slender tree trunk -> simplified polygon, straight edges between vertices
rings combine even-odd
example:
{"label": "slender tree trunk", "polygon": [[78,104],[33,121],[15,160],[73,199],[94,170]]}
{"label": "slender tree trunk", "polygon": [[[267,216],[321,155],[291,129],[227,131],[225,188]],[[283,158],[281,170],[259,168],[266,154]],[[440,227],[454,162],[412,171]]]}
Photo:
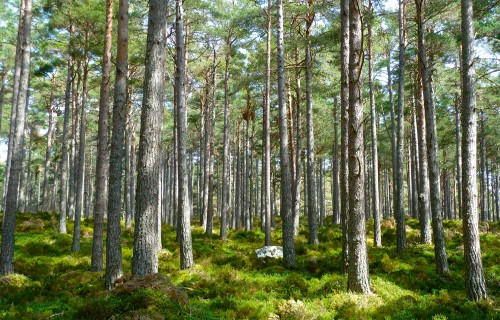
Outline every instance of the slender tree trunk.
{"label": "slender tree trunk", "polygon": [[440,184],[440,174],[437,139],[436,119],[432,88],[432,81],[426,54],[424,35],[423,0],[415,0],[417,11],[418,41],[418,51],[419,69],[423,86],[425,113],[426,120],[427,140],[427,156],[429,167],[430,200],[431,206],[434,247],[437,273],[441,275],[449,272],[446,249],[444,230],[442,222],[442,214]]}
{"label": "slender tree trunk", "polygon": [[[86,130],[86,109],[87,93],[89,64],[89,53],[86,48],[84,57],[83,76],[82,94],[81,99],[80,112],[79,139],[78,162],[77,166],[75,166],[76,170],[75,189],[76,193],[75,206],[75,217],[73,237],[72,250],[74,252],[80,252],[80,237],[81,223],[83,204],[83,195],[85,172],[85,147],[86,141],[85,136]],[[88,41],[88,31],[85,36]]]}
{"label": "slender tree trunk", "polygon": [[284,50],[283,35],[284,31],[283,26],[283,4],[282,0],[278,0],[277,6],[278,24],[278,41],[277,45],[278,57],[278,91],[279,113],[280,154],[281,180],[282,205],[279,209],[283,224],[283,240],[284,262],[287,267],[291,267],[296,265],[294,245],[294,235],[291,186],[291,174],[289,158],[289,151],[287,119],[287,111],[285,97],[285,79]]}
{"label": "slender tree trunk", "polygon": [[362,44],[361,8],[362,2],[359,0],[354,0],[349,3],[349,192],[349,217],[348,221],[349,231],[349,246],[348,287],[349,291],[364,293],[370,293],[370,288],[368,266],[368,260],[366,242],[366,231],[364,209],[364,180],[363,169],[364,165],[363,146],[363,107],[361,102]]}
{"label": "slender tree trunk", "polygon": [[[381,241],[380,216],[380,207],[379,184],[378,158],[377,137],[377,130],[376,125],[378,121],[375,108],[375,92],[373,80],[373,59],[372,36],[372,24],[369,20],[368,27],[368,44],[369,72],[370,109],[371,121],[372,154],[372,178],[373,206],[372,211],[374,222],[374,246],[378,247],[382,245]],[[369,13],[372,19],[373,15],[373,10],[372,1],[369,0]]]}
{"label": "slender tree trunk", "polygon": [[396,175],[395,183],[396,185],[396,189],[394,194],[395,200],[395,206],[394,213],[396,220],[396,249],[398,253],[402,253],[406,248],[406,231],[404,205],[404,119],[404,75],[406,44],[406,0],[399,0],[399,68],[398,91],[398,103],[397,126],[397,162],[395,167]]}
{"label": "slender tree trunk", "polygon": [[340,212],[339,199],[339,165],[338,156],[339,158],[338,149],[338,100],[336,96],[334,99],[334,111],[333,109],[334,117],[334,147],[332,161],[332,203],[333,219],[333,223],[338,225],[341,221]]}
{"label": "slender tree trunk", "polygon": [[177,102],[176,106],[178,110],[177,115],[178,162],[179,202],[178,213],[180,237],[180,259],[181,269],[188,269],[194,266],[192,247],[189,205],[188,202],[187,167],[186,159],[187,129],[187,106],[185,102],[185,64],[186,64],[184,52],[184,12],[181,0],[176,0],[176,53],[177,59],[176,64],[177,70],[176,88],[177,86]]}
{"label": "slender tree trunk", "polygon": [[120,221],[121,217],[122,175],[122,164],[124,156],[124,135],[126,123],[127,87],[128,61],[128,0],[119,0],[118,26],[116,68],[113,114],[113,129],[110,150],[108,198],[108,216],[106,246],[106,273],[105,286],[107,290],[111,290],[115,280],[123,275],[122,266],[121,231]]}
{"label": "slender tree trunk", "polygon": [[414,97],[412,101],[413,109],[412,115],[413,115],[411,138],[410,162],[411,166],[411,186],[412,192],[411,203],[413,219],[414,218],[418,219],[419,213],[419,205],[418,201],[419,187],[419,173],[420,171],[418,163],[419,163],[418,157],[420,153],[418,149],[419,147],[417,137],[418,128],[416,118],[415,100]]}
{"label": "slender tree trunk", "polygon": [[428,171],[427,152],[426,125],[423,90],[421,77],[419,74],[418,79],[418,83],[416,91],[416,103],[417,125],[418,145],[419,149],[418,153],[419,157],[419,193],[418,197],[419,205],[419,216],[421,239],[421,243],[427,244],[431,243],[430,218],[430,196]]}
{"label": "slender tree trunk", "polygon": [[229,97],[229,80],[230,54],[230,50],[228,50],[225,57],[224,87],[224,120],[223,164],[222,191],[222,201],[221,224],[220,237],[223,241],[227,239],[227,226],[230,214],[230,149],[230,123],[229,118],[230,114]]}
{"label": "slender tree trunk", "polygon": [[342,259],[341,272],[345,275],[348,271],[348,207],[348,179],[349,175],[348,164],[348,143],[349,99],[349,35],[349,0],[341,0],[341,35],[342,33],[341,42],[341,140],[340,163],[340,206],[342,229]]}
{"label": "slender tree trunk", "polygon": [[28,93],[28,89],[30,69],[31,29],[32,7],[31,0],[24,0],[24,5],[21,5],[20,20],[22,28],[22,36],[18,37],[19,55],[15,57],[21,61],[21,69],[18,81],[18,89],[17,103],[12,105],[13,114],[15,110],[15,123],[11,129],[10,137],[12,154],[10,170],[10,177],[7,186],[6,203],[2,226],[2,238],[0,256],[0,276],[14,273],[14,239],[16,219],[16,212],[18,208],[18,190],[22,166],[24,150],[24,137],[26,113],[26,104]]}
{"label": "slender tree trunk", "polygon": [[267,19],[266,32],[266,80],[265,97],[263,115],[263,168],[262,172],[263,190],[263,200],[264,206],[263,206],[265,221],[265,245],[270,247],[271,243],[271,169],[270,162],[271,158],[270,133],[270,106],[271,74],[271,0],[268,0],[268,5],[266,15]]}
{"label": "slender tree trunk", "polygon": [[[49,183],[51,160],[52,142],[54,126],[54,105],[53,107],[54,99],[54,94],[53,90],[51,90],[49,102],[49,105],[47,106],[49,119],[48,120],[48,125],[47,136],[44,173],[43,192],[42,198],[43,200],[43,204],[42,209],[45,211],[49,210],[50,205],[49,188]],[[52,81],[52,85],[54,88],[54,81]],[[57,175],[54,171],[54,177]]]}
{"label": "slender tree trunk", "polygon": [[101,271],[103,264],[103,244],[104,218],[108,203],[108,181],[109,161],[108,138],[109,101],[110,89],[110,80],[111,58],[112,36],[113,0],[106,0],[106,21],[104,33],[104,47],[102,61],[101,60],[102,76],[100,90],[98,131],[97,136],[96,178],[95,182],[96,200],[94,210],[94,228],[92,249],[91,268],[92,271]]}
{"label": "slender tree trunk", "polygon": [[[13,79],[12,102],[11,106],[10,126],[8,138],[8,149],[5,170],[2,207],[6,210],[7,204],[7,194],[8,190],[14,146],[13,146],[15,138],[14,135],[16,131],[16,123],[19,94],[19,90],[21,83],[21,76],[23,68],[24,49],[23,44],[25,32],[24,30],[25,24],[29,21],[24,17],[28,13],[31,15],[31,8],[28,12],[26,9],[26,0],[21,0],[20,4],[18,24],[17,41],[15,57],[15,65]],[[27,87],[29,84],[29,79],[28,81]],[[29,23],[31,26],[31,21]]]}
{"label": "slender tree trunk", "polygon": [[476,172],[477,148],[477,115],[475,90],[474,41],[473,6],[472,0],[461,0],[462,59],[461,63],[462,79],[462,104],[461,121],[463,130],[462,135],[462,203],[464,246],[465,274],[465,287],[468,298],[474,301],[478,301],[487,297],[481,254],[478,225]]}
{"label": "slender tree trunk", "polygon": [[141,118],[141,125],[137,174],[136,203],[133,258],[132,263],[132,274],[141,276],[158,272],[158,234],[158,184],[158,180],[161,161],[161,140],[162,132],[165,89],[166,49],[167,15],[167,2],[160,0],[149,0],[149,8],[148,29],[144,84],[143,103]]}
{"label": "slender tree trunk", "polygon": [[486,167],[485,160],[486,156],[485,147],[485,139],[484,120],[485,122],[484,110],[480,110],[480,122],[481,128],[480,126],[481,131],[480,136],[481,140],[480,141],[480,150],[481,154],[480,165],[481,166],[480,173],[480,207],[481,211],[480,215],[483,222],[488,220],[486,209]]}
{"label": "slender tree trunk", "polygon": [[[312,66],[311,49],[311,42],[310,37],[312,25],[314,21],[314,13],[310,11],[307,15],[306,22],[306,45],[305,52],[306,74],[306,96],[307,118],[307,168],[308,212],[309,238],[309,244],[318,244],[318,233],[317,218],[316,201],[315,156],[313,120],[312,93],[312,77],[311,70]],[[308,0],[309,11],[312,4],[313,0]]]}

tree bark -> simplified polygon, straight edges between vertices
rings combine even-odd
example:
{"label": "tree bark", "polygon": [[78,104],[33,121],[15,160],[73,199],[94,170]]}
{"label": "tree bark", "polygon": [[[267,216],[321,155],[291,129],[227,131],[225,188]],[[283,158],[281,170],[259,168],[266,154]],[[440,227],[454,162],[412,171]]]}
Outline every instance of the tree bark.
{"label": "tree bark", "polygon": [[113,127],[110,150],[108,198],[108,216],[106,246],[106,265],[105,286],[107,290],[111,290],[116,279],[120,278],[123,274],[122,267],[121,229],[120,222],[121,218],[122,174],[122,166],[124,155],[124,135],[126,123],[127,87],[128,61],[128,0],[119,0],[118,19],[117,51],[116,62],[116,72],[114,94],[113,119]]}
{"label": "tree bark", "polygon": [[271,0],[268,1],[266,16],[266,83],[263,116],[263,167],[262,171],[263,191],[263,208],[265,220],[265,225],[264,229],[265,233],[265,245],[270,247],[271,243],[271,169],[270,162],[271,158],[270,133],[270,101],[271,79]]}
{"label": "tree bark", "polygon": [[101,271],[103,266],[103,244],[104,218],[107,208],[108,196],[107,192],[108,188],[109,157],[108,140],[109,97],[110,93],[110,80],[111,58],[112,36],[113,0],[106,0],[106,21],[104,33],[104,45],[102,61],[101,60],[102,76],[100,89],[99,114],[97,140],[96,175],[95,183],[96,197],[94,212],[94,227],[92,247],[91,267],[91,271]]}
{"label": "tree bark", "polygon": [[432,217],[432,223],[434,246],[437,274],[442,275],[449,272],[446,249],[444,230],[442,222],[443,216],[441,203],[440,180],[440,174],[437,139],[436,119],[432,88],[432,81],[427,58],[426,53],[424,34],[425,27],[423,16],[423,0],[415,0],[417,14],[418,40],[418,64],[423,87],[427,137],[427,156],[429,167],[430,198]]}
{"label": "tree bark", "polygon": [[421,243],[427,244],[431,243],[430,218],[430,196],[428,171],[427,152],[426,125],[423,90],[421,77],[419,74],[418,79],[418,84],[416,90],[416,99],[417,127],[419,164],[419,193],[418,197],[419,205],[419,218],[421,238]]}
{"label": "tree bark", "polygon": [[179,229],[180,235],[180,265],[181,269],[188,269],[194,266],[192,246],[188,192],[186,153],[187,135],[187,109],[185,93],[185,66],[186,64],[184,52],[184,12],[182,4],[182,0],[176,0],[176,58],[177,76],[176,80],[177,94],[176,98],[177,116],[178,162],[179,201],[178,208]]}
{"label": "tree bark", "polygon": [[349,99],[349,35],[349,0],[341,0],[341,51],[341,140],[340,163],[340,210],[342,229],[342,260],[341,271],[343,275],[347,274],[348,268],[348,198],[348,179],[349,175],[348,164],[348,143]]}
{"label": "tree bark", "polygon": [[[75,205],[75,214],[73,238],[72,249],[73,252],[80,252],[80,238],[81,222],[83,207],[83,195],[85,172],[85,144],[86,139],[85,135],[86,131],[86,108],[87,94],[88,78],[89,66],[88,64],[90,59],[88,51],[86,47],[84,56],[83,75],[83,82],[80,108],[79,129],[78,162],[75,168],[76,173],[75,182],[75,190],[76,194]],[[86,40],[88,40],[88,31],[85,36]]]}
{"label": "tree bark", "polygon": [[24,5],[21,5],[20,18],[20,26],[22,26],[22,36],[18,37],[19,55],[15,57],[20,60],[21,66],[18,81],[18,94],[16,104],[12,104],[13,114],[15,110],[15,122],[11,131],[10,136],[12,152],[11,164],[9,172],[10,176],[7,186],[6,203],[2,226],[2,238],[0,256],[0,276],[14,273],[14,241],[16,218],[16,214],[18,206],[18,190],[22,166],[24,150],[24,134],[26,114],[26,104],[28,92],[30,69],[31,31],[32,9],[32,4],[31,0],[24,0]]}
{"label": "tree bark", "polygon": [[[306,44],[305,53],[306,75],[306,85],[307,131],[307,185],[308,195],[307,199],[308,211],[309,238],[308,240],[309,244],[318,244],[318,231],[317,220],[316,199],[315,156],[313,120],[312,93],[312,77],[311,70],[312,66],[311,55],[311,41],[310,37],[313,21],[314,23],[314,13],[310,11],[307,14],[306,23]],[[313,0],[308,0],[308,8],[311,10]]]}
{"label": "tree bark", "polygon": [[394,214],[396,221],[396,249],[398,253],[402,253],[406,248],[406,231],[404,205],[404,119],[404,75],[406,44],[406,0],[399,0],[399,65],[398,70],[399,74],[398,85],[398,104],[397,123],[396,164],[395,169],[396,173],[394,182],[396,186],[394,194],[395,202]]}
{"label": "tree bark", "polygon": [[472,0],[461,0],[462,58],[461,64],[462,78],[462,104],[461,121],[463,130],[462,137],[462,203],[464,246],[465,274],[465,286],[467,295],[470,300],[477,301],[483,299],[487,296],[481,256],[478,225],[476,171],[477,149],[477,118],[475,88],[474,43],[473,5]]}
{"label": "tree bark", "polygon": [[296,265],[294,245],[294,232],[292,206],[291,179],[291,172],[290,168],[287,118],[287,111],[285,97],[285,77],[283,29],[283,0],[278,0],[277,4],[278,26],[278,39],[277,43],[278,59],[278,91],[279,113],[280,156],[281,178],[281,185],[282,205],[279,209],[283,224],[283,251],[284,262],[287,267],[292,267]]}
{"label": "tree bark", "polygon": [[149,0],[149,8],[148,29],[144,84],[143,103],[141,117],[141,123],[137,175],[135,227],[134,232],[134,245],[132,265],[132,275],[141,276],[158,272],[158,254],[157,249],[158,231],[158,180],[161,161],[161,138],[162,134],[165,87],[167,15],[167,2],[160,0]]}
{"label": "tree bark", "polygon": [[370,293],[370,288],[368,268],[368,260],[366,242],[366,231],[364,209],[364,180],[363,169],[364,165],[363,146],[363,116],[361,75],[362,71],[362,37],[361,14],[362,4],[360,0],[355,0],[349,2],[349,192],[349,217],[348,221],[349,231],[349,254],[348,277],[348,290],[353,292],[366,293]]}
{"label": "tree bark", "polygon": [[[372,150],[372,180],[373,204],[372,211],[374,222],[374,246],[379,248],[382,244],[381,242],[380,215],[379,174],[378,167],[377,129],[376,125],[378,121],[375,108],[375,93],[373,75],[373,59],[372,36],[372,21],[368,21],[368,44],[369,74],[370,107]],[[370,18],[373,18],[373,10],[372,1],[369,0],[369,10]]]}

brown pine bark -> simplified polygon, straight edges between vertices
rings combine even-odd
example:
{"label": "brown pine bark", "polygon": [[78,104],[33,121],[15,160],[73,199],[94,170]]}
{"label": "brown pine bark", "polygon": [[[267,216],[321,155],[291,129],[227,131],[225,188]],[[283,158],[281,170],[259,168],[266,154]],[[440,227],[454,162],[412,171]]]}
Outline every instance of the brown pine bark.
{"label": "brown pine bark", "polygon": [[136,205],[134,237],[134,245],[132,265],[132,274],[141,276],[158,272],[157,232],[158,215],[158,180],[161,161],[161,138],[162,134],[165,84],[165,75],[166,63],[167,3],[161,0],[149,0],[148,30],[145,68],[144,87],[138,160],[137,167]]}
{"label": "brown pine bark", "polygon": [[465,286],[467,295],[470,300],[478,301],[487,297],[481,254],[478,225],[476,164],[477,158],[477,117],[475,87],[474,43],[473,5],[472,0],[461,0],[462,58],[461,62],[462,80],[462,98],[461,121],[463,131],[462,136],[462,203],[464,246],[465,274]]}
{"label": "brown pine bark", "polygon": [[127,87],[128,59],[128,0],[119,0],[117,48],[113,114],[113,127],[110,150],[109,169],[108,210],[108,216],[106,244],[106,263],[105,286],[107,290],[112,289],[114,281],[122,276],[121,228],[120,223],[121,218],[122,182],[122,164],[124,156],[124,135],[126,123]]}
{"label": "brown pine bark", "polygon": [[99,113],[97,140],[96,175],[95,183],[96,199],[94,209],[94,227],[92,247],[91,266],[91,271],[101,271],[103,266],[103,245],[104,217],[107,209],[109,160],[108,135],[109,102],[110,86],[111,53],[112,39],[113,0],[106,0],[106,20],[104,34],[104,43],[103,56],[101,61],[102,75],[100,90]]}

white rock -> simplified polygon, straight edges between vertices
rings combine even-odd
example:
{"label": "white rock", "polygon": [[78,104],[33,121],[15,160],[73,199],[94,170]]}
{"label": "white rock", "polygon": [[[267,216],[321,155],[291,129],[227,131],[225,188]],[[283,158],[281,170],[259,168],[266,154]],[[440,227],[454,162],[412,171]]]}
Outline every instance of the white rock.
{"label": "white rock", "polygon": [[283,248],[280,246],[264,246],[263,248],[257,249],[255,251],[257,255],[257,258],[263,258],[267,257],[272,258],[283,258]]}

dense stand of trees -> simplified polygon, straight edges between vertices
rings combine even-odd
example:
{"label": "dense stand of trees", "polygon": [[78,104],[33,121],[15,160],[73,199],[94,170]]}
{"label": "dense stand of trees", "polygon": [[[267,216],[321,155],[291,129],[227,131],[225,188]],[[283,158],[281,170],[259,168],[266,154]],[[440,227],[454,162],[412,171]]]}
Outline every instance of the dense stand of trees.
{"label": "dense stand of trees", "polygon": [[162,224],[174,225],[180,248],[181,270],[194,267],[191,226],[199,222],[208,237],[215,233],[224,241],[230,228],[263,229],[266,245],[277,244],[270,231],[281,224],[285,266],[296,266],[294,239],[301,223],[307,225],[310,246],[318,244],[318,229],[332,223],[343,226],[341,272],[348,275],[348,290],[370,293],[366,232],[367,219],[374,219],[373,246],[382,246],[381,218],[396,219],[396,253],[406,251],[406,218],[419,219],[422,244],[434,244],[437,274],[449,273],[443,224],[444,219],[463,219],[467,297],[475,301],[486,297],[478,232],[478,221],[500,221],[498,59],[490,58],[500,52],[495,32],[499,19],[499,7],[493,1],[471,2],[437,1],[433,6],[422,0],[398,0],[398,8],[364,0],[325,3],[313,0],[295,1],[167,1],[149,0],[149,4],[107,0],[66,1],[36,0],[6,1],[0,5],[0,137],[7,153],[0,171],[3,216],[0,261],[0,274],[14,273],[14,226],[17,211],[55,210],[60,214],[58,232],[67,233],[66,220],[74,220],[72,251],[80,251],[80,220],[94,218],[91,271],[101,271],[105,265],[107,290],[122,274],[121,221],[134,228],[133,275],[141,276],[158,272]]}

